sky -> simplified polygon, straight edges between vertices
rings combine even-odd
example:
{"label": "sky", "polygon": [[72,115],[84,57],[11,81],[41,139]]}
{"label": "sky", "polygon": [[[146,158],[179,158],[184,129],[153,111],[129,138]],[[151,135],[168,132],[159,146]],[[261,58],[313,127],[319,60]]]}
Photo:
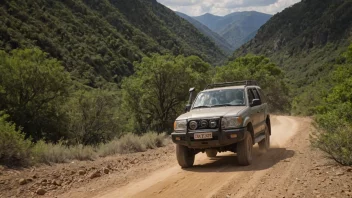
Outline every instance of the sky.
{"label": "sky", "polygon": [[210,13],[216,15],[223,16],[233,12],[242,11],[256,11],[265,13],[270,14],[275,14],[292,5],[300,1],[301,0],[156,0],[160,3],[166,6],[175,11],[178,11],[186,14],[190,16],[198,16],[202,15],[206,13]]}

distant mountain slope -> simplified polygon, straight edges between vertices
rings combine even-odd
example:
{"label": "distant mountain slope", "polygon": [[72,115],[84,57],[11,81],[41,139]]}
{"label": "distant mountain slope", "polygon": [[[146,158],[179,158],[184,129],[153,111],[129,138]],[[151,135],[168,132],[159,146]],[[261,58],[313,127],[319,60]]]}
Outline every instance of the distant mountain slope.
{"label": "distant mountain slope", "polygon": [[170,54],[196,55],[213,64],[218,64],[228,57],[210,40],[189,23],[185,21],[171,10],[153,0],[64,0],[60,1],[42,0],[23,1],[19,0],[2,0],[0,4],[0,48],[9,51],[16,48],[38,47],[61,61],[68,71],[72,73],[75,78],[80,79],[86,84],[96,87],[102,79],[114,82],[119,82],[123,76],[133,74],[133,62],[139,60],[143,57],[152,53]]}
{"label": "distant mountain slope", "polygon": [[258,32],[254,39],[236,51],[233,58],[249,53],[262,54],[269,57],[285,69],[292,82],[292,84],[298,88],[303,87],[326,75],[330,70],[335,59],[339,57],[342,52],[346,51],[347,47],[351,41],[352,21],[352,0],[304,0],[288,8],[272,17]]}
{"label": "distant mountain slope", "polygon": [[185,14],[178,12],[176,12],[177,15],[183,18],[192,24],[201,32],[205,35],[212,39],[215,43],[221,49],[226,53],[228,54],[232,54],[233,50],[234,50],[232,46],[222,37],[216,33],[209,29],[209,28],[193,18]]}
{"label": "distant mountain slope", "polygon": [[209,14],[201,15],[203,16],[193,17],[197,20],[202,23],[221,36],[230,44],[236,49],[254,37],[257,30],[271,18],[271,15],[261,13],[253,11],[247,12],[236,12],[222,17]]}

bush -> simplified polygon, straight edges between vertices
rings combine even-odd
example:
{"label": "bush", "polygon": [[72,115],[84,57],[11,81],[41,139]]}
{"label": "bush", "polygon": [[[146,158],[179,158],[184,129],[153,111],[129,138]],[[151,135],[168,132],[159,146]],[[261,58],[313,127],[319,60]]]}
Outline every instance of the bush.
{"label": "bush", "polygon": [[115,139],[105,144],[101,144],[98,149],[98,152],[99,156],[104,157],[111,155],[112,155],[116,154],[121,153],[120,143],[118,139]]}
{"label": "bush", "polygon": [[160,134],[158,134],[153,132],[149,132],[145,134],[141,137],[142,144],[143,143],[146,147],[148,149],[154,149],[158,147],[161,147],[166,145],[165,140],[166,133]]}
{"label": "bush", "polygon": [[351,126],[344,125],[339,127],[332,131],[325,131],[321,129],[318,129],[318,131],[314,140],[313,141],[313,145],[318,148],[327,153],[333,159],[337,162],[343,165],[352,165],[352,131]]}
{"label": "bush", "polygon": [[120,151],[121,153],[125,153],[140,152],[146,151],[146,147],[141,140],[141,138],[134,134],[130,133],[128,133],[121,138],[119,139],[120,145],[119,143]]}
{"label": "bush", "polygon": [[4,120],[8,117],[3,115],[4,116],[0,116],[0,164],[9,165],[24,165],[28,163],[29,161],[29,155],[30,157],[29,149],[31,145],[31,143],[29,140],[25,140],[24,134],[22,134],[20,130],[16,130],[15,125]]}
{"label": "bush", "polygon": [[40,141],[35,144],[35,145],[31,150],[32,155],[34,163],[47,163],[45,164],[54,163],[64,163],[70,160],[74,160],[74,159],[83,161],[84,160],[91,160],[95,158],[95,153],[93,147],[89,146],[78,145],[69,147],[63,144],[63,142],[60,142],[56,144],[46,143],[44,141]]}

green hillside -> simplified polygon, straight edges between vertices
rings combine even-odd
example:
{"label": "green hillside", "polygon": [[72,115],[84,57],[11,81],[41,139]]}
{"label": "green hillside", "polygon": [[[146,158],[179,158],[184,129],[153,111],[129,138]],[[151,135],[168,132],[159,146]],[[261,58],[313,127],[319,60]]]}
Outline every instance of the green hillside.
{"label": "green hillside", "polygon": [[296,90],[303,91],[306,86],[326,76],[331,71],[332,67],[336,60],[347,48],[351,40],[352,14],[352,0],[305,0],[288,8],[272,17],[258,32],[254,39],[236,51],[233,58],[249,53],[265,55],[281,66],[286,72],[293,86]]}
{"label": "green hillside", "polygon": [[226,59],[224,54],[209,38],[205,36],[189,23],[179,17],[172,11],[153,0],[65,0],[61,1],[39,0],[28,1],[12,0],[0,1],[0,49],[7,51],[18,48],[25,48],[38,47],[60,61],[71,74],[85,84],[98,87],[101,81],[120,82],[122,77],[133,73],[133,61],[140,61],[142,57],[155,53],[179,55],[198,55],[203,59],[215,65]]}

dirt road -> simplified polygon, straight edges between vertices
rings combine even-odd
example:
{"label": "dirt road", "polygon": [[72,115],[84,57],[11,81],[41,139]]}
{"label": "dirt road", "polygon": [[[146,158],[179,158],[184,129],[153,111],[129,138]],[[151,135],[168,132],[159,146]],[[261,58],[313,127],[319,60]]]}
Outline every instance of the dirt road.
{"label": "dirt road", "polygon": [[[306,118],[300,118],[279,116],[272,119],[272,134],[271,138],[272,146],[271,150],[265,154],[260,154],[257,148],[255,148],[255,157],[252,165],[246,167],[242,167],[237,164],[235,154],[231,153],[222,153],[215,158],[208,159],[205,154],[198,154],[196,157],[195,167],[184,170],[180,169],[175,160],[172,160],[169,167],[156,171],[141,179],[132,182],[124,186],[99,193],[93,197],[100,198],[131,197],[185,197],[199,198],[208,197],[233,197],[235,198],[244,197],[323,197],[325,193],[327,198],[333,196],[340,197],[348,196],[352,186],[346,186],[346,190],[342,192],[335,192],[340,189],[332,186],[341,184],[333,184],[334,178],[345,175],[345,173],[332,173],[332,177],[328,176],[329,182],[326,178],[328,173],[323,172],[321,166],[329,168],[321,157],[318,165],[316,161],[318,154],[311,150],[309,141],[310,125],[310,119]],[[327,191],[326,185],[332,187],[333,191]],[[322,180],[315,175],[324,174]]]}
{"label": "dirt road", "polygon": [[[352,167],[342,167],[330,160],[326,159],[320,151],[312,149],[309,139],[309,135],[312,129],[311,124],[311,119],[306,118],[279,116],[273,116],[272,123],[271,149],[265,154],[260,154],[256,145],[254,151],[254,160],[252,165],[244,167],[238,165],[235,154],[231,153],[222,153],[215,158],[210,159],[204,154],[197,154],[194,168],[183,170],[178,166],[175,156],[175,144],[169,144],[165,147],[146,151],[142,153],[124,154],[101,158],[91,161],[75,161],[64,164],[57,164],[50,166],[43,166],[20,170],[0,170],[0,197],[53,197],[106,198],[129,197],[143,198],[154,197],[200,198],[207,197],[221,198],[262,197],[268,198],[279,197],[325,197],[329,198],[346,197],[352,197]],[[29,178],[31,182],[24,185],[19,184],[20,178]],[[39,187],[47,191],[45,195],[40,196],[35,193]],[[99,177],[91,177],[96,172],[100,172]]]}

